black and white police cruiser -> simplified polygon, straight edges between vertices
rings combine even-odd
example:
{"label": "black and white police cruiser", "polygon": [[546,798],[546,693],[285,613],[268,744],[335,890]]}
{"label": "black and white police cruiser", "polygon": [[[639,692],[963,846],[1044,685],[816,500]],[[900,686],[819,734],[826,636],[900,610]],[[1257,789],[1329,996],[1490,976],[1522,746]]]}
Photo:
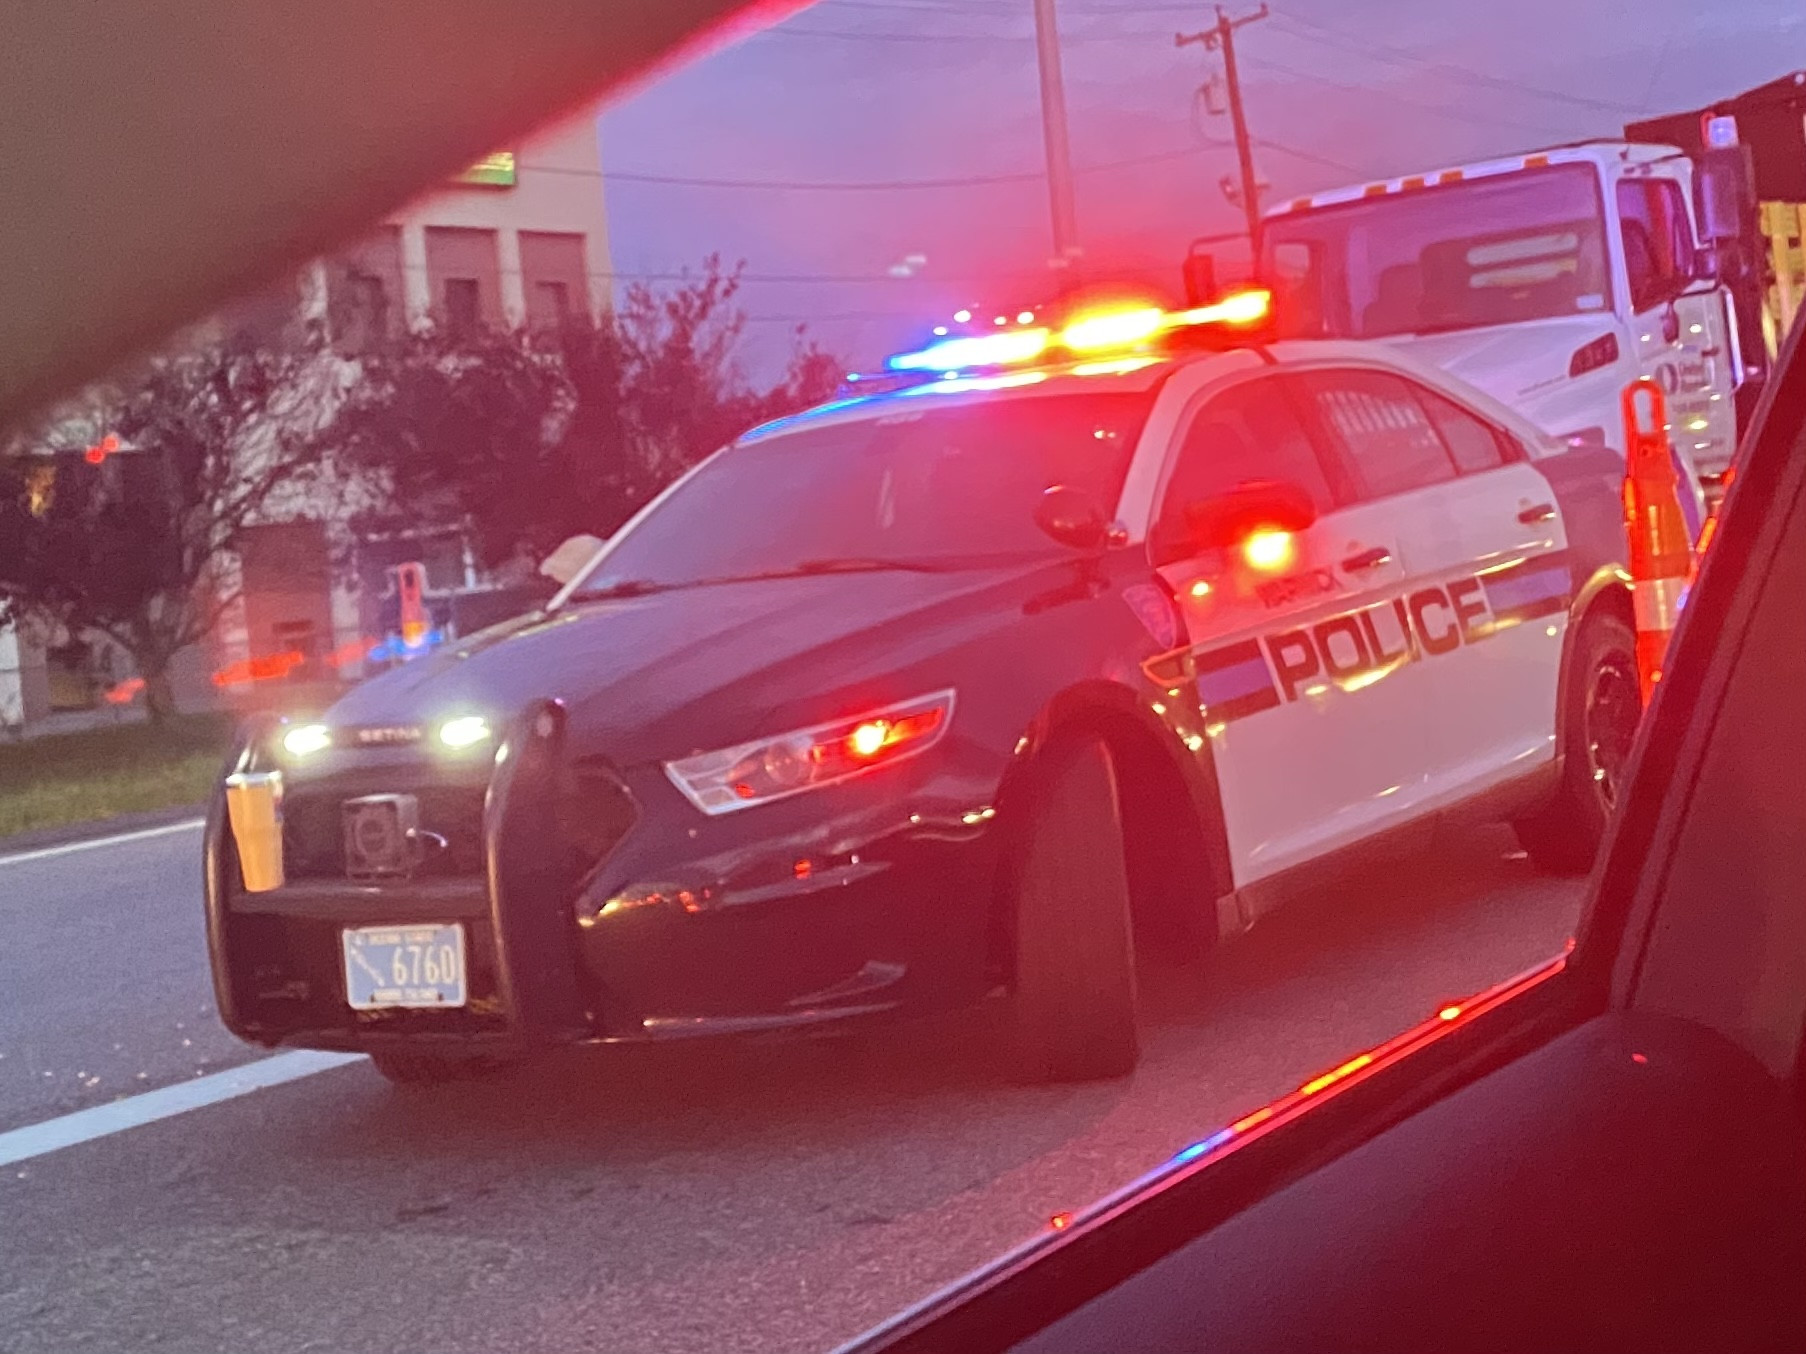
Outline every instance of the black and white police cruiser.
{"label": "black and white police cruiser", "polygon": [[1166,950],[1193,960],[1368,850],[1451,814],[1509,820],[1542,867],[1584,871],[1598,846],[1641,711],[1613,451],[1553,442],[1508,409],[1411,357],[1378,345],[1261,340],[1267,296],[1252,291],[1182,313],[1140,306],[942,337],[842,400],[752,432],[690,472],[614,536],[549,606],[357,686],[315,722],[248,729],[232,770],[282,789],[281,862],[248,883],[221,787],[207,837],[209,935],[221,1012],[235,1033],[261,1044],[366,1050],[393,1080],[427,1080],[554,1045],[809,1028],[996,997],[1010,1003],[1021,1074],[1044,1079],[1122,1075],[1137,1063],[1137,955]]}

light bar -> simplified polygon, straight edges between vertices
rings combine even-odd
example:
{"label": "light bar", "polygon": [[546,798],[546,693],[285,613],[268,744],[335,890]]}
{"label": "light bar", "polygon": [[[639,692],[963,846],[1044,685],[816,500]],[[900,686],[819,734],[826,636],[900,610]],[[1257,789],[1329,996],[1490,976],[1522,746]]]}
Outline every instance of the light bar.
{"label": "light bar", "polygon": [[1251,289],[1229,295],[1216,303],[1179,313],[1175,318],[1178,325],[1189,326],[1215,323],[1236,326],[1255,325],[1265,320],[1272,310],[1272,293],[1265,289]]}
{"label": "light bar", "polygon": [[1056,333],[1046,328],[1018,328],[990,334],[949,338],[921,350],[891,356],[886,364],[891,371],[952,373],[1034,362],[1055,346],[1075,355],[1091,355],[1116,350],[1133,350],[1173,330],[1213,325],[1248,328],[1266,320],[1271,312],[1272,294],[1263,288],[1234,293],[1210,305],[1174,312],[1148,306],[1083,313]]}
{"label": "light bar", "polygon": [[1037,359],[1049,345],[1051,333],[1043,328],[1033,328],[972,337],[952,338],[920,351],[892,356],[886,364],[894,371],[958,371],[972,368],[1019,364]]}
{"label": "light bar", "polygon": [[1172,317],[1158,307],[1098,313],[1086,316],[1070,324],[1061,332],[1060,339],[1063,345],[1074,352],[1090,352],[1102,349],[1132,346],[1152,338],[1168,327]]}

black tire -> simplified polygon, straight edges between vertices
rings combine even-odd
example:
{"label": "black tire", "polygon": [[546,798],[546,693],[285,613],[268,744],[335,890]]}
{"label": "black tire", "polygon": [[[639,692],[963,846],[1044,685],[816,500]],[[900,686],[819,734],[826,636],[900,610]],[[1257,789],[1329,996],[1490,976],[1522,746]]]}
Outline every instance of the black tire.
{"label": "black tire", "polygon": [[1596,612],[1586,619],[1577,638],[1567,688],[1563,693],[1563,761],[1560,785],[1554,799],[1542,810],[1513,824],[1519,841],[1538,868],[1554,874],[1579,875],[1591,870],[1620,791],[1642,707],[1632,628],[1616,615]]}
{"label": "black tire", "polygon": [[1127,1076],[1139,1059],[1136,965],[1122,819],[1114,769],[1107,745],[1093,736],[1061,737],[1039,757],[1024,788],[1023,813],[1009,880],[1014,929],[1013,1043],[1015,1076],[1029,1082],[1089,1081]]}
{"label": "black tire", "polygon": [[370,1054],[372,1063],[378,1072],[394,1085],[408,1087],[425,1087],[478,1079],[499,1074],[513,1065],[509,1061],[493,1058],[391,1051],[381,1051]]}

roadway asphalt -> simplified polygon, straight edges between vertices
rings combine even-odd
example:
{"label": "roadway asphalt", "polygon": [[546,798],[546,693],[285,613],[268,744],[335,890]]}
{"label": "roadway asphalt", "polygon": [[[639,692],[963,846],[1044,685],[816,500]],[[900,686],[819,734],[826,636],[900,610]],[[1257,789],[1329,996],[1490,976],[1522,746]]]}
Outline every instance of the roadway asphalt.
{"label": "roadway asphalt", "polygon": [[[684,1354],[825,1350],[1171,1155],[1173,1151],[1362,1048],[1557,951],[1576,923],[1580,887],[1536,876],[1500,830],[1446,842],[1422,858],[1346,879],[1332,896],[1298,902],[1222,953],[1203,982],[1156,991],[1145,1065],[1128,1082],[1077,1088],[1017,1088],[998,1080],[989,1019],[968,1017],[830,1042],[618,1050],[566,1055],[504,1081],[403,1095],[360,1062],[0,1169],[0,1351],[36,1354],[155,1350],[219,1354],[492,1354],[496,1350]],[[0,864],[0,1132],[255,1058],[217,1027],[201,941],[196,829]]]}

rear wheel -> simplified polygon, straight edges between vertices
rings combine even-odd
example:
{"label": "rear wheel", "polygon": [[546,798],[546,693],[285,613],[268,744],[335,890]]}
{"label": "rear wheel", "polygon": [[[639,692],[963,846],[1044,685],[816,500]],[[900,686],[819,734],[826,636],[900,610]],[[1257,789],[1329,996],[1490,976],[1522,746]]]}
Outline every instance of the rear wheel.
{"label": "rear wheel", "polygon": [[1557,874],[1582,874],[1590,869],[1624,783],[1631,749],[1643,711],[1635,653],[1635,634],[1628,625],[1616,615],[1597,613],[1587,619],[1578,638],[1568,690],[1564,694],[1563,774],[1557,796],[1544,810],[1513,825],[1521,843],[1538,867]]}
{"label": "rear wheel", "polygon": [[1119,1077],[1132,1073],[1139,1056],[1135,954],[1122,820],[1113,764],[1107,746],[1093,735],[1060,739],[1040,756],[1025,790],[1023,827],[1012,869],[1015,981],[1013,1018],[1016,1074],[1025,1081],[1080,1081]]}

